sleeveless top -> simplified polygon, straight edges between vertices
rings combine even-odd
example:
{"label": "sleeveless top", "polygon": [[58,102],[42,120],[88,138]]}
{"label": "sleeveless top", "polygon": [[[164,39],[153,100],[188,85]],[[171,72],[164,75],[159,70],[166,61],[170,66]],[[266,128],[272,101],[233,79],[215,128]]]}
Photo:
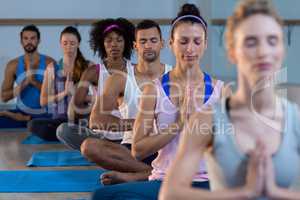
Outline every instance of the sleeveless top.
{"label": "sleeveless top", "polygon": [[[58,64],[54,64],[54,89],[55,95],[56,95],[64,91],[65,90],[66,76],[63,75],[63,61],[61,58]],[[54,103],[53,106],[52,114],[52,118],[56,119],[60,118],[62,119],[66,119],[68,118],[67,114],[68,108],[69,103],[71,99],[71,97],[72,96],[68,95],[59,101]]]}
{"label": "sleeveless top", "polygon": [[[154,129],[158,130],[162,128],[166,127],[170,124],[176,122],[177,117],[178,113],[178,109],[171,101],[170,96],[169,98],[170,92],[169,77],[169,73],[163,76],[161,81],[155,80],[157,88],[158,94],[156,102],[155,113]],[[149,175],[149,180],[161,180],[165,177],[167,169],[168,169],[171,163],[175,158],[178,146],[179,145],[180,133],[178,132],[173,140],[158,151],[158,155],[152,163],[153,170],[150,176]],[[199,111],[214,104],[219,101],[224,83],[219,80],[216,82],[215,87],[213,87],[211,78],[208,74],[204,73],[205,94],[204,99],[204,103],[201,108],[196,109]],[[199,162],[199,170],[195,176],[193,181],[207,181],[208,177],[206,167],[204,161]]]}
{"label": "sleeveless top", "polygon": [[[135,78],[134,70],[134,66],[132,65],[128,68],[127,73],[127,78],[125,87],[123,103],[120,107],[121,114],[123,119],[135,119],[138,112],[139,99],[142,94],[142,92],[139,87]],[[132,131],[125,131],[123,137],[122,144],[132,144]],[[165,73],[169,72],[172,68],[172,66],[165,64],[165,69],[164,73]]]}
{"label": "sleeveless top", "polygon": [[[228,110],[224,109],[220,103],[215,106],[214,118],[213,116],[214,124],[213,147],[212,151],[207,154],[207,159],[208,171],[210,178],[210,186],[212,190],[215,190],[225,188],[234,188],[245,184],[245,180],[247,172],[247,166],[248,156],[238,149],[234,136],[234,131],[232,128],[230,120],[228,116]],[[286,100],[282,99],[284,112],[284,125],[281,143],[278,150],[272,157],[274,166],[275,180],[278,186],[281,187],[288,188],[293,182],[300,172],[300,128],[298,106]],[[266,199],[266,197],[262,197],[258,199]]]}
{"label": "sleeveless top", "polygon": [[[93,94],[97,95],[96,96],[96,98],[98,98],[102,95],[104,88],[105,83],[107,78],[110,76],[111,76],[109,72],[104,64],[105,63],[101,63],[96,65],[97,69],[97,73],[99,74],[97,89],[97,92]],[[123,138],[123,132],[121,131],[109,131],[98,129],[94,129],[92,130],[104,136],[104,138],[111,140],[122,140]],[[112,109],[111,114],[115,116],[115,117],[122,118],[120,111],[120,109],[116,110],[113,110]],[[126,69],[128,72],[128,70],[131,65],[131,61],[126,59]]]}
{"label": "sleeveless top", "polygon": [[[23,89],[19,96],[17,96],[17,109],[19,109],[23,111],[27,111],[33,114],[40,114],[45,113],[48,111],[45,109],[41,110],[40,101],[40,90],[32,85],[30,84],[25,88]],[[44,72],[46,68],[46,56],[40,54],[39,63],[39,65],[37,69],[32,72],[35,74],[34,77],[37,81],[41,83],[43,82]],[[26,78],[26,71],[25,67],[24,56],[20,56],[18,60],[18,63],[16,73],[16,83],[19,84]]]}

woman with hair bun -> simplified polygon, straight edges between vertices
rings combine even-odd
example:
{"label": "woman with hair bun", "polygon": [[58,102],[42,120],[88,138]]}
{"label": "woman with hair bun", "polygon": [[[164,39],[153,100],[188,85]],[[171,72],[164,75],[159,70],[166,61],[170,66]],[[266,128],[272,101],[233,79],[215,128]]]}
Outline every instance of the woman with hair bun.
{"label": "woman with hair bun", "polygon": [[[189,118],[189,114],[197,110],[201,111],[209,107],[215,103],[221,98],[223,90],[223,82],[219,80],[214,79],[209,75],[202,71],[199,65],[207,46],[207,24],[194,4],[184,4],[177,16],[172,23],[170,41],[170,46],[176,58],[176,63],[173,69],[152,83],[145,86],[140,101],[140,108],[134,126],[134,135],[132,153],[136,158],[140,160],[158,151],[158,156],[152,163],[153,170],[149,177],[149,181],[123,184],[101,188],[95,192],[93,199],[113,199],[117,198],[132,199],[157,199],[160,186],[177,150],[181,130],[185,121]],[[208,189],[209,185],[205,167],[202,162],[199,162],[199,173],[194,178],[193,186]]]}

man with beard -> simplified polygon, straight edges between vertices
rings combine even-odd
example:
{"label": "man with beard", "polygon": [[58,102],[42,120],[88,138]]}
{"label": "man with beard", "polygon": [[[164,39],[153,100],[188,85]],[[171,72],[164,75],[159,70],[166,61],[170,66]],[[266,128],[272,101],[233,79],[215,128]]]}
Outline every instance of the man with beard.
{"label": "man with beard", "polygon": [[[29,25],[24,27],[20,33],[20,41],[25,53],[21,56],[10,60],[7,64],[1,90],[1,97],[3,102],[6,102],[17,97],[17,104],[16,109],[12,110],[0,111],[0,128],[13,128],[26,127],[28,121],[35,117],[47,116],[47,112],[46,108],[41,108],[40,103],[40,92],[43,79],[44,70],[48,64],[54,61],[51,57],[39,54],[37,50],[40,40],[40,33],[37,27],[33,25]],[[15,82],[17,86],[14,86]]]}

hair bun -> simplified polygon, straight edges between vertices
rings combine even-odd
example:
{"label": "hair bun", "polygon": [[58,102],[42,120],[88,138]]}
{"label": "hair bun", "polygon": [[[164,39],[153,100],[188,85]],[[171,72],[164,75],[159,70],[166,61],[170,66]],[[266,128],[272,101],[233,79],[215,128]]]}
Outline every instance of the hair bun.
{"label": "hair bun", "polygon": [[179,17],[185,15],[191,15],[200,16],[200,12],[198,8],[193,4],[185,3],[187,4],[182,5],[181,9],[177,15],[177,17]]}

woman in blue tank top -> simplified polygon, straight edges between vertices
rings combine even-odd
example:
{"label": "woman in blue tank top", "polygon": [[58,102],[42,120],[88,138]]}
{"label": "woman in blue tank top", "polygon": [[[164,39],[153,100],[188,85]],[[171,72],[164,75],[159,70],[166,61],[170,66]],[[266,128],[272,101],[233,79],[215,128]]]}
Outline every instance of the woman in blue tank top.
{"label": "woman in blue tank top", "polygon": [[33,133],[46,140],[51,140],[49,141],[57,140],[56,135],[56,130],[59,125],[64,122],[67,122],[67,111],[70,98],[74,89],[74,85],[79,81],[82,74],[84,70],[88,67],[89,63],[83,56],[79,48],[81,37],[77,29],[73,27],[69,26],[64,29],[61,34],[60,39],[60,43],[64,53],[63,58],[57,63],[59,64],[52,63],[48,65],[45,74],[42,86],[40,102],[42,106],[48,106],[48,110],[52,115],[52,119],[34,119],[28,123],[28,127],[29,131]]}
{"label": "woman in blue tank top", "polygon": [[[268,0],[246,0],[241,2],[227,21],[227,30],[226,34],[227,44],[227,51],[230,61],[237,66],[237,76],[238,86],[236,92],[224,101],[226,106],[216,105],[211,113],[195,113],[190,120],[182,134],[180,148],[175,161],[170,170],[161,191],[160,199],[273,199],[299,199],[300,193],[289,189],[300,171],[300,141],[299,110],[297,106],[276,95],[274,82],[275,72],[279,71],[283,61],[285,51],[284,44],[283,23]],[[197,163],[205,156],[207,160],[211,191],[196,190],[191,187],[192,179],[198,168]]]}

